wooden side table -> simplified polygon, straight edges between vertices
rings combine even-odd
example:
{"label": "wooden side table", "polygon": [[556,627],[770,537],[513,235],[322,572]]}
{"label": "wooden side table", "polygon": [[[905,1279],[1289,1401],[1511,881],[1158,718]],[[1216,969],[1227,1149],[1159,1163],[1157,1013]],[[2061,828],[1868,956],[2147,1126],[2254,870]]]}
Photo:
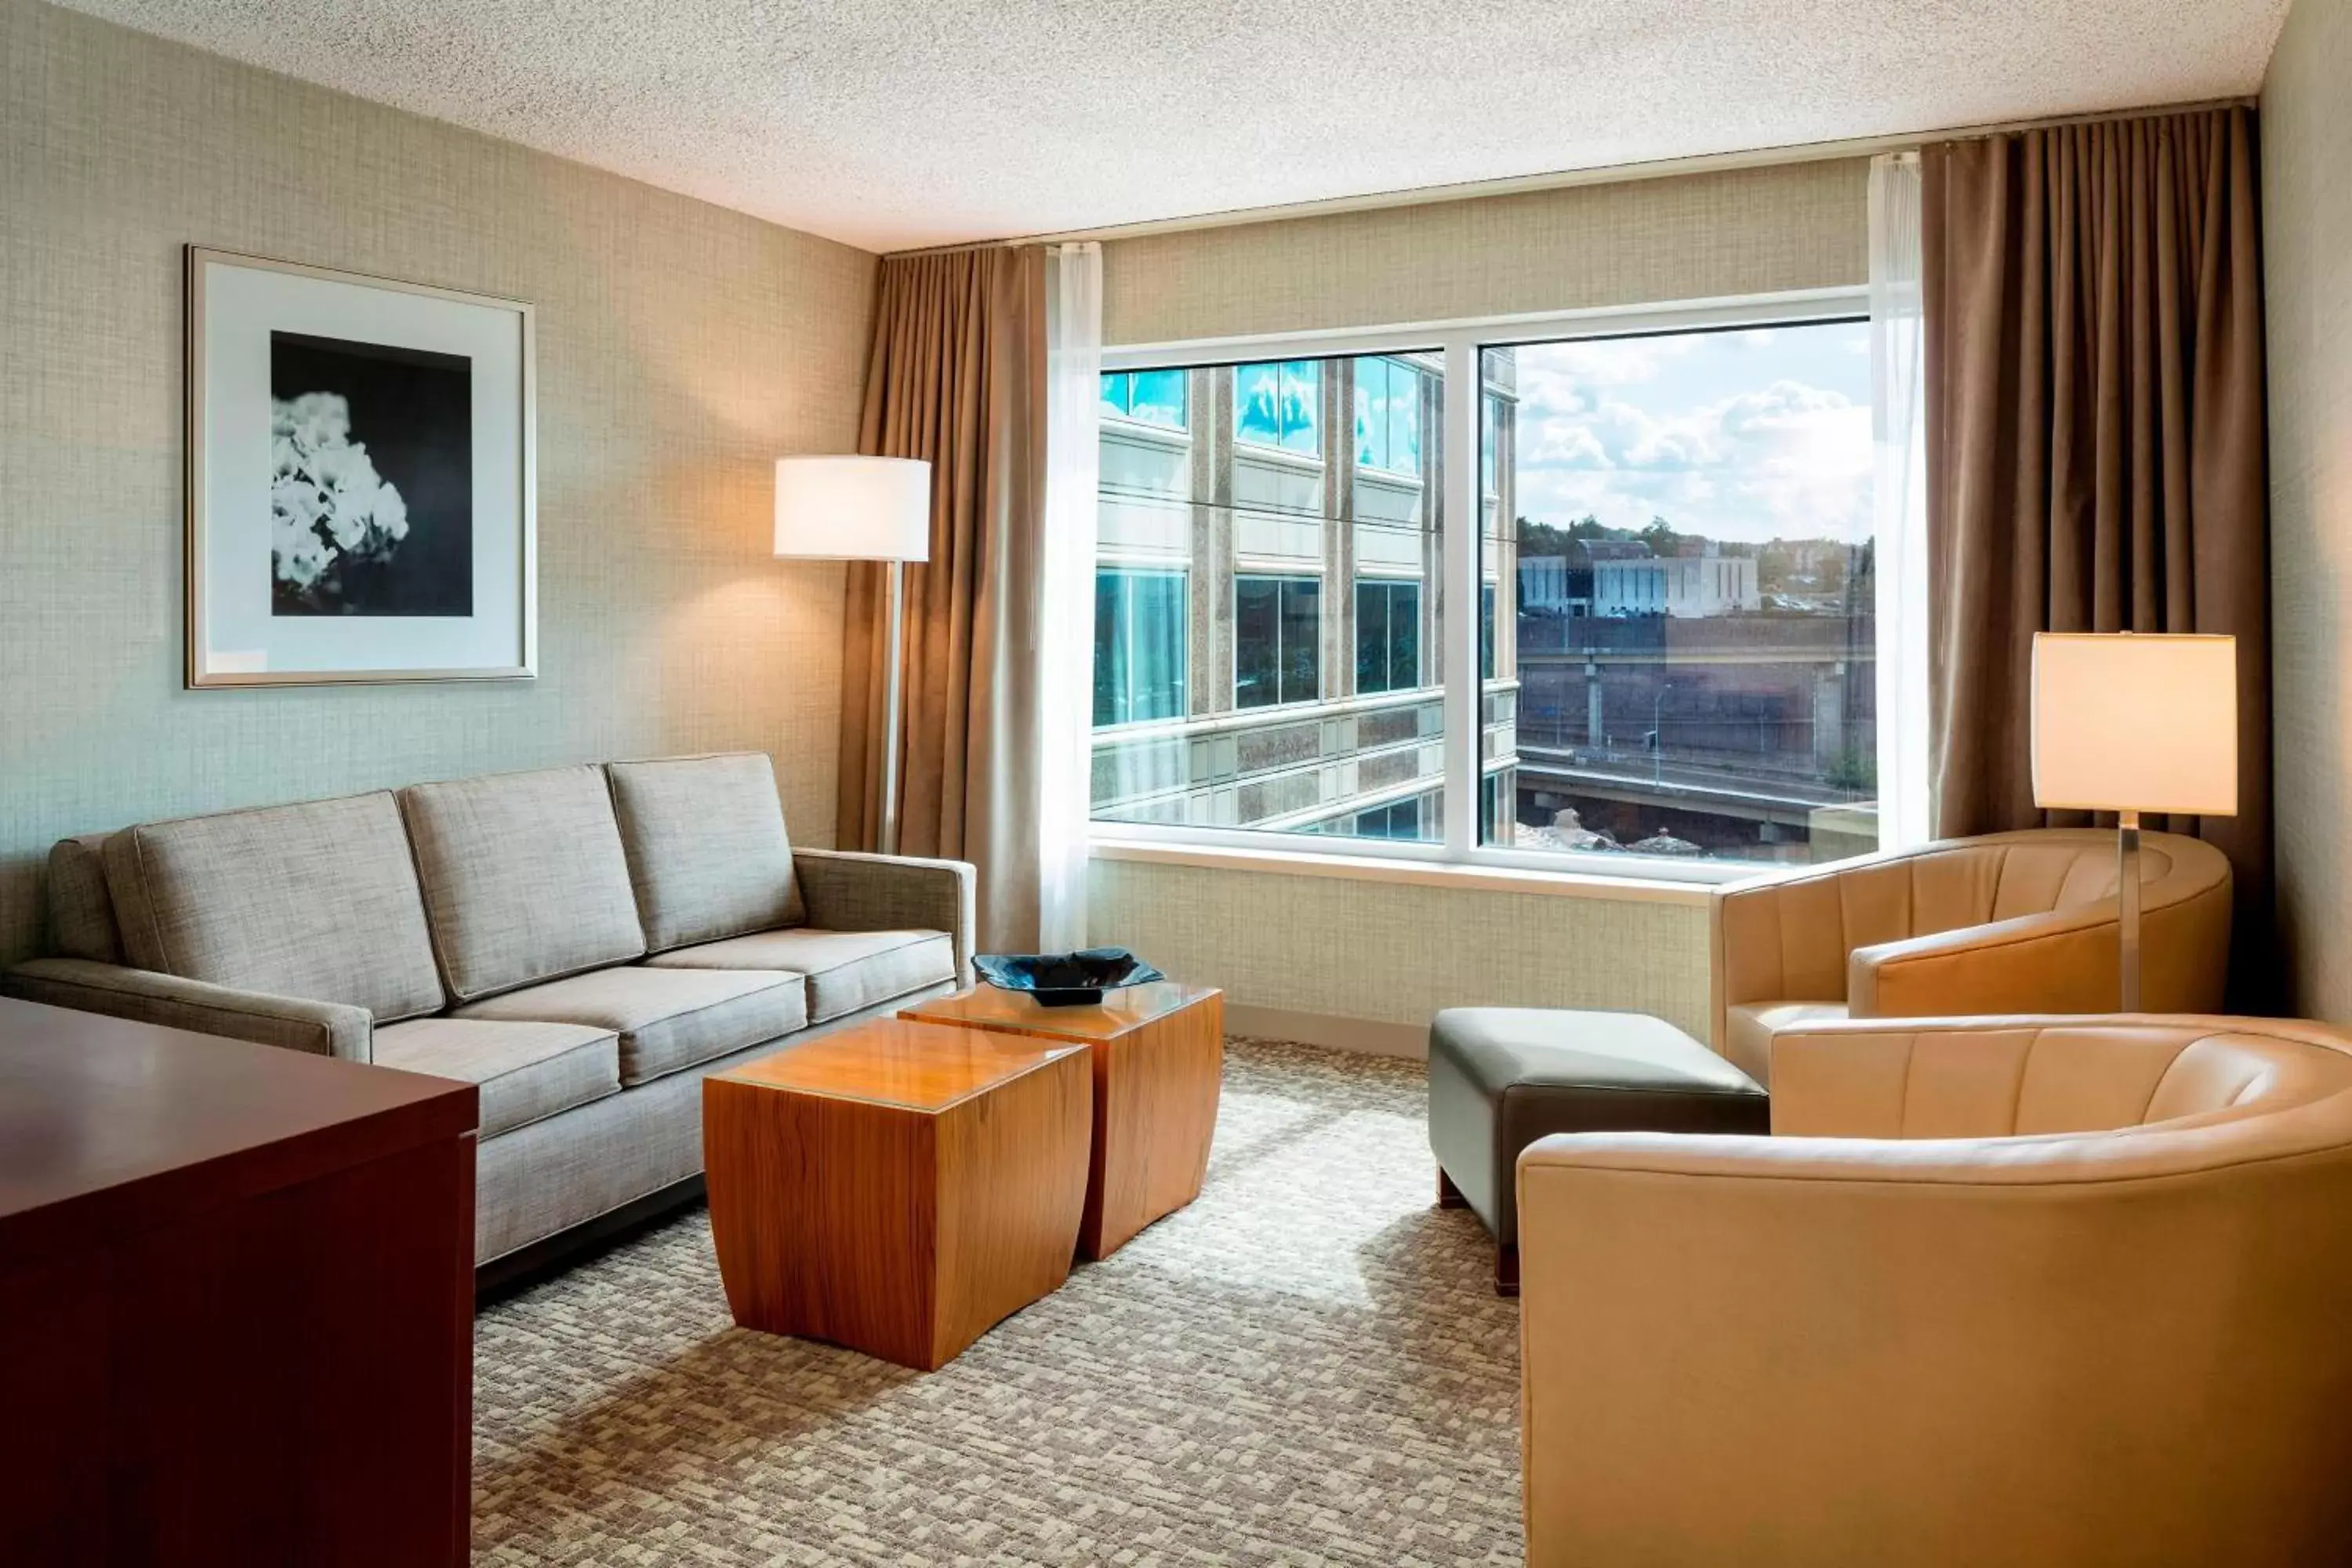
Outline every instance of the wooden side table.
{"label": "wooden side table", "polygon": [[1092,1155],[1079,1244],[1085,1258],[1106,1258],[1149,1224],[1193,1202],[1202,1189],[1218,1112],[1223,1059],[1223,999],[1217,989],[1162,982],[1108,993],[1101,1005],[1045,1008],[1026,994],[987,985],[905,1009],[902,1017],[1087,1045],[1090,1048],[1094,1086]]}
{"label": "wooden side table", "polygon": [[704,1080],[704,1141],[708,1197],[715,1247],[732,1314],[740,1326],[837,1343],[926,1372],[944,1364],[1002,1319],[1059,1288],[1070,1270],[1086,1191],[1091,1096],[1087,1059],[1076,1045],[886,1018],[788,1048]]}

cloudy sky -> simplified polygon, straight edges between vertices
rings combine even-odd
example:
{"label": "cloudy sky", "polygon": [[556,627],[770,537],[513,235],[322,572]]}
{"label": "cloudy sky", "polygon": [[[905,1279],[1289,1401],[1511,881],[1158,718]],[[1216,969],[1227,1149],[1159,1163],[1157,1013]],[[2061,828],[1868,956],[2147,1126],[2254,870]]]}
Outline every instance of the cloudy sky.
{"label": "cloudy sky", "polygon": [[1517,349],[1519,395],[1517,510],[1530,519],[1564,525],[1591,513],[1612,526],[1639,527],[1662,515],[1678,531],[1741,541],[1812,537],[1857,542],[1871,533],[1871,405],[1867,322],[1842,322],[1528,346]]}

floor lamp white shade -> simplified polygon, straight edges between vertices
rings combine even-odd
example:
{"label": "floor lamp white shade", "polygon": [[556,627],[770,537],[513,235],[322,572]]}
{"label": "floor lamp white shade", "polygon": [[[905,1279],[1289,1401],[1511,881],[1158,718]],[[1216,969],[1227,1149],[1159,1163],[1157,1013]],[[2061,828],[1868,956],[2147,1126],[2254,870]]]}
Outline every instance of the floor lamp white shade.
{"label": "floor lamp white shade", "polygon": [[776,461],[773,553],[779,557],[902,562],[927,562],[930,534],[930,464],[924,460],[859,456],[791,457]]}
{"label": "floor lamp white shade", "polygon": [[777,557],[874,561],[886,563],[887,618],[877,847],[885,854],[898,849],[898,785],[903,655],[903,563],[928,561],[930,534],[931,465],[924,460],[860,456],[816,456],[782,458],[776,464],[773,552]]}
{"label": "floor lamp white shade", "polygon": [[2119,814],[2119,920],[2122,1010],[2136,1011],[2139,1004],[2139,821],[2142,812],[2232,816],[2238,810],[2237,677],[2234,637],[2205,635],[2042,633],[2033,639],[2032,770],[2035,804],[2044,809],[2113,810]]}

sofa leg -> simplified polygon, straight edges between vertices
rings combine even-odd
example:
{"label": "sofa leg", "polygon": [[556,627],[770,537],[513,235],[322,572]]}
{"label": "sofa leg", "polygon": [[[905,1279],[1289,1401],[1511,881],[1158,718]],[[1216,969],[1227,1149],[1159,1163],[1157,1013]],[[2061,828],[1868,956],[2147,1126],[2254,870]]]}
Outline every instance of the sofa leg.
{"label": "sofa leg", "polygon": [[1497,1248],[1494,1289],[1499,1297],[1517,1298],[1520,1293],[1518,1252],[1515,1244],[1502,1244]]}
{"label": "sofa leg", "polygon": [[1462,1208],[1467,1206],[1467,1201],[1441,1165],[1437,1173],[1437,1205],[1442,1209]]}

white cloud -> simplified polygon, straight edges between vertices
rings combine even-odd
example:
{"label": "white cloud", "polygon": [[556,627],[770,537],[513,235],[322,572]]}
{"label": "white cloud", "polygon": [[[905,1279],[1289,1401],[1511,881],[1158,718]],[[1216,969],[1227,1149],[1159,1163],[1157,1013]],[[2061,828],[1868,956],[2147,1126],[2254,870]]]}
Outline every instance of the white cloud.
{"label": "white cloud", "polygon": [[1576,385],[1549,359],[1522,384],[1543,394],[1520,405],[1517,510],[1559,523],[1588,514],[1616,526],[1638,526],[1660,515],[1680,529],[1726,539],[1760,540],[1777,536],[1862,539],[1870,528],[1872,470],[1870,411],[1841,392],[1787,378],[1680,410],[1660,411],[1638,403],[1637,378],[1619,376],[1607,390]]}

